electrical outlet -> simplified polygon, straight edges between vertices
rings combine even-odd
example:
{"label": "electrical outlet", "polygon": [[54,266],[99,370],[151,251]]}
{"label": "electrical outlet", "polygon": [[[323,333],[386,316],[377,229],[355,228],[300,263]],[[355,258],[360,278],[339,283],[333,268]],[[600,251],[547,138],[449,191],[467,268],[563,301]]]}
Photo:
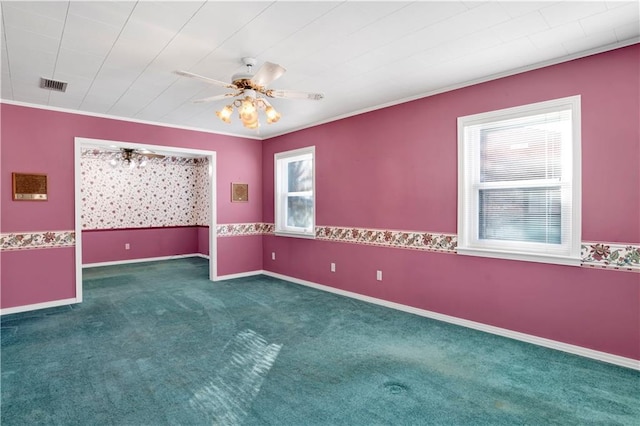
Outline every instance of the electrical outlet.
{"label": "electrical outlet", "polygon": [[277,253],[273,252],[271,254],[271,259],[274,260],[276,259],[276,254]]}
{"label": "electrical outlet", "polygon": [[336,265],[335,263],[331,263],[330,268],[331,272],[335,272],[336,270]]}
{"label": "electrical outlet", "polygon": [[382,281],[382,272],[381,270],[377,270],[376,275],[376,280],[378,281]]}
{"label": "electrical outlet", "polygon": [[129,243],[125,243],[125,250],[129,250],[130,249],[130,245]]}

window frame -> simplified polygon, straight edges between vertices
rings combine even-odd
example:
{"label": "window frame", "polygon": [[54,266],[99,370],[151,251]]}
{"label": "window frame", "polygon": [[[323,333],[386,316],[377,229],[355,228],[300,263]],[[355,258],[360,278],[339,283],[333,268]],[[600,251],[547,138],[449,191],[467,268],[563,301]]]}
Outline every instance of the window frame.
{"label": "window frame", "polygon": [[[568,97],[466,116],[458,117],[458,254],[576,266],[581,264],[580,250],[581,246],[581,96],[577,95]],[[571,110],[571,140],[562,147],[562,176],[560,180],[517,181],[493,182],[489,184],[479,182],[481,160],[480,155],[473,155],[480,147],[480,137],[473,140],[466,140],[466,131],[469,127],[552,112],[567,110]],[[559,186],[561,191],[561,217],[569,217],[569,230],[561,228],[561,244],[542,243],[521,241],[481,240],[479,236],[479,219],[480,215],[479,194],[482,189],[535,188],[544,188],[546,183],[550,186]]]}
{"label": "window frame", "polygon": [[[276,236],[281,236],[314,239],[315,235],[316,211],[316,201],[315,178],[316,174],[315,165],[315,145],[274,154],[274,186],[275,226],[274,232]],[[287,197],[304,195],[310,193],[313,202],[312,217],[312,222],[310,228],[293,227],[287,225]],[[288,164],[295,161],[299,161],[311,156],[312,170],[312,187],[311,191],[297,192],[292,193],[288,192]]]}

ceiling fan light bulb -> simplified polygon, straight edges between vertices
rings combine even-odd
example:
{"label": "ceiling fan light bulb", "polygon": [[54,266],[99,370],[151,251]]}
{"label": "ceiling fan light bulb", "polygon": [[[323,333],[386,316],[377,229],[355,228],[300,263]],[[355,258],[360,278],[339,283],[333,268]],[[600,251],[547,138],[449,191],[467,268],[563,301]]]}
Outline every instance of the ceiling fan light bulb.
{"label": "ceiling fan light bulb", "polygon": [[224,122],[226,123],[230,123],[231,121],[231,116],[233,112],[232,106],[231,105],[227,105],[220,111],[216,111],[216,115]]}
{"label": "ceiling fan light bulb", "polygon": [[265,110],[265,113],[267,117],[267,123],[270,124],[277,122],[281,117],[281,114],[276,111],[272,106],[268,106]]}
{"label": "ceiling fan light bulb", "polygon": [[110,166],[112,167],[116,167],[118,163],[116,159],[112,158],[109,162]]}
{"label": "ceiling fan light bulb", "polygon": [[257,122],[259,118],[258,116],[258,112],[259,111],[255,110],[254,111],[247,113],[242,113],[241,112],[240,117],[243,122],[250,123]]}
{"label": "ceiling fan light bulb", "polygon": [[259,126],[259,122],[256,120],[255,122],[245,123],[243,121],[244,126],[249,129],[257,129]]}
{"label": "ceiling fan light bulb", "polygon": [[256,110],[252,112],[254,113],[246,114],[241,114],[241,119],[244,126],[250,129],[256,129],[259,125],[259,119],[257,110]]}
{"label": "ceiling fan light bulb", "polygon": [[251,114],[257,111],[257,109],[253,99],[247,96],[242,102],[240,109],[240,113],[242,117],[243,116],[247,114]]}

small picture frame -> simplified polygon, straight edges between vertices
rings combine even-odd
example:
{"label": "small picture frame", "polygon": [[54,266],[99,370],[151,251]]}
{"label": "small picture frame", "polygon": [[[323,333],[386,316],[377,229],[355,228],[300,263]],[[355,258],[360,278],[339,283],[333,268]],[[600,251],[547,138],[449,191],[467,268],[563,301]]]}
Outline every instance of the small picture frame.
{"label": "small picture frame", "polygon": [[15,201],[45,201],[48,199],[47,188],[47,174],[39,174],[15,173],[12,173],[12,199]]}
{"label": "small picture frame", "polygon": [[231,202],[248,202],[248,184],[244,183],[231,183]]}

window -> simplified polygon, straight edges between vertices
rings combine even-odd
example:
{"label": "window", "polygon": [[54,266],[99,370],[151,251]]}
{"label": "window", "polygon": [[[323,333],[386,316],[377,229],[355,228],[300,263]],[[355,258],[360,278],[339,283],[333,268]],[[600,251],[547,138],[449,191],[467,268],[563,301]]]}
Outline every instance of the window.
{"label": "window", "polygon": [[580,96],[575,96],[530,105],[458,118],[458,253],[462,254],[571,265],[580,265],[581,198],[580,187]]}
{"label": "window", "polygon": [[309,147],[275,154],[275,235],[293,236],[315,238],[315,147]]}

